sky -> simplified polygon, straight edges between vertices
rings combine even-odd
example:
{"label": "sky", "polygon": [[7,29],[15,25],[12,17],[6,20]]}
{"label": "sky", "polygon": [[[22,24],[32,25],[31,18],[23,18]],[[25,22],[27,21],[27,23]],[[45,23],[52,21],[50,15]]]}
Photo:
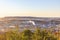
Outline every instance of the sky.
{"label": "sky", "polygon": [[0,17],[11,16],[33,16],[36,17],[34,16],[39,17],[60,17],[60,0],[0,0]]}

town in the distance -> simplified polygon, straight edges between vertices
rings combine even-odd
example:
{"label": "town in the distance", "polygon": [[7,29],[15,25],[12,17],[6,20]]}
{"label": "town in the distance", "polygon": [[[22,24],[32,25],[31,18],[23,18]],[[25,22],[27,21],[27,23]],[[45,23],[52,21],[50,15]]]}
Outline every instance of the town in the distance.
{"label": "town in the distance", "polygon": [[60,31],[60,18],[58,17],[32,17],[20,16],[21,17],[17,16],[15,17],[6,17],[0,18],[0,32],[6,32],[10,30],[10,29],[14,29],[17,25],[18,26],[20,31],[25,30],[23,29],[28,29],[34,31],[35,28],[47,29],[48,32],[49,30],[53,32],[51,33]]}

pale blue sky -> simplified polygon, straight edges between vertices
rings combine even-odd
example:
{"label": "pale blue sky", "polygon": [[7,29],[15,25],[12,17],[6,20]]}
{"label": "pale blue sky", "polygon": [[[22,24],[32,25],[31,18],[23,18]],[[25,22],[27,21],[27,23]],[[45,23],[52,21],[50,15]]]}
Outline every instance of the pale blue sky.
{"label": "pale blue sky", "polygon": [[0,0],[0,15],[1,17],[6,16],[60,16],[59,13],[60,15],[60,0]]}

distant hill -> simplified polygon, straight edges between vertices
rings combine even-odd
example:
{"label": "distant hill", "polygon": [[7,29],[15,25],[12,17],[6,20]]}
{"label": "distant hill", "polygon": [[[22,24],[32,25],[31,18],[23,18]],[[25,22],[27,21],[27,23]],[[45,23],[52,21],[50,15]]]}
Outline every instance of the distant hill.
{"label": "distant hill", "polygon": [[0,18],[0,26],[7,27],[16,25],[16,24],[20,26],[20,27],[23,26],[23,27],[26,26],[30,26],[43,27],[48,27],[55,26],[60,24],[60,18],[56,17],[30,17],[20,16],[22,17],[17,16],[15,17],[8,17]]}

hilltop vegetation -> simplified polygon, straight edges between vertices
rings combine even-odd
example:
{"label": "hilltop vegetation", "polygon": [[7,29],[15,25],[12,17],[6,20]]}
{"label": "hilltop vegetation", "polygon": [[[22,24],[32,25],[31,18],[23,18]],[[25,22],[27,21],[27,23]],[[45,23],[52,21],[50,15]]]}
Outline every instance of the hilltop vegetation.
{"label": "hilltop vegetation", "polygon": [[21,32],[20,33],[18,27],[16,27],[15,30],[11,30],[2,34],[0,34],[0,40],[58,40],[58,37],[56,35],[52,34],[51,35],[51,31],[46,31],[46,29],[40,30],[40,28],[37,28],[33,31],[32,31],[28,29],[26,29]]}

